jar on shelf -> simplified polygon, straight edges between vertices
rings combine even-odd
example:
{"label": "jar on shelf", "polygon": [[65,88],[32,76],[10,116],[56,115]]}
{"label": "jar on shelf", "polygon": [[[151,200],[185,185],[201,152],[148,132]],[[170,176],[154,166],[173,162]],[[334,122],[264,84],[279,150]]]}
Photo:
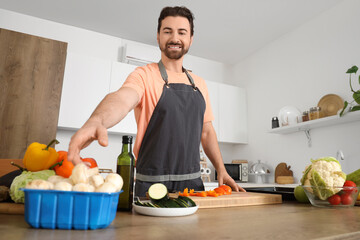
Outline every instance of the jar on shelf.
{"label": "jar on shelf", "polygon": [[302,122],[310,121],[309,120],[309,111],[304,111],[302,115]]}
{"label": "jar on shelf", "polygon": [[309,120],[313,120],[318,119],[320,118],[320,114],[321,108],[319,107],[314,107],[310,108],[309,116]]}

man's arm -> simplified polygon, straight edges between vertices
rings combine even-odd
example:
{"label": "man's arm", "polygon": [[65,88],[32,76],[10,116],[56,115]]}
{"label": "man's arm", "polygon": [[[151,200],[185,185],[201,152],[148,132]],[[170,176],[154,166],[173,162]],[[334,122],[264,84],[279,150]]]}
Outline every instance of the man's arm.
{"label": "man's arm", "polygon": [[201,142],[204,150],[208,158],[209,158],[217,172],[218,179],[219,185],[226,184],[230,186],[233,190],[238,191],[246,191],[238,185],[229,175],[226,170],[223,162],[219,147],[216,134],[211,122],[207,122],[203,124],[203,129],[201,138]]}
{"label": "man's arm", "polygon": [[108,140],[107,129],[113,126],[119,122],[136,106],[139,101],[138,93],[133,88],[124,87],[116,91],[105,96],[105,97],[96,108],[89,119],[86,122],[72,137],[69,145],[68,154],[68,160],[76,164],[81,162],[80,157],[80,150],[88,146],[92,141],[97,140],[101,146],[107,146]]}

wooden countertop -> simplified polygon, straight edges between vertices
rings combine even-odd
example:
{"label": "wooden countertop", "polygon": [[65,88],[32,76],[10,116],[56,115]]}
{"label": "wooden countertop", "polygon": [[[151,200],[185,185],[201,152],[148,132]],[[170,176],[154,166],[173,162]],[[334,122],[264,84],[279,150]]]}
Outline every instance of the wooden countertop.
{"label": "wooden countertop", "polygon": [[181,217],[150,217],[128,212],[118,212],[116,218],[108,228],[104,229],[82,231],[78,230],[60,230],[38,229],[31,228],[25,221],[23,215],[12,215],[0,214],[0,233],[2,239],[42,239],[46,240],[59,239],[129,239],[133,240],[140,239],[216,239],[309,239],[360,239],[360,207],[341,209],[318,208],[310,205],[293,202],[285,202],[281,204],[240,207],[209,209],[200,209],[193,215]]}

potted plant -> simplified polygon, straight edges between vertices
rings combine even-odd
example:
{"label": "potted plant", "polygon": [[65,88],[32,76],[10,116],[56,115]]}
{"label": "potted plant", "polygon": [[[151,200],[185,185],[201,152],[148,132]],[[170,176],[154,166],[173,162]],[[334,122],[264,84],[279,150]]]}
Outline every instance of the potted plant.
{"label": "potted plant", "polygon": [[[353,98],[354,100],[349,103],[346,101],[344,101],[344,106],[341,112],[340,113],[340,117],[344,115],[345,113],[346,108],[348,110],[346,111],[352,112],[360,110],[360,89],[356,91],[353,89],[351,81],[351,76],[352,74],[356,75],[358,68],[357,66],[352,66],[354,67],[349,68],[346,73],[349,74],[349,80],[350,88],[353,93]],[[354,101],[355,103],[356,101],[357,105],[352,105]],[[359,76],[359,85],[360,83],[360,74]]]}

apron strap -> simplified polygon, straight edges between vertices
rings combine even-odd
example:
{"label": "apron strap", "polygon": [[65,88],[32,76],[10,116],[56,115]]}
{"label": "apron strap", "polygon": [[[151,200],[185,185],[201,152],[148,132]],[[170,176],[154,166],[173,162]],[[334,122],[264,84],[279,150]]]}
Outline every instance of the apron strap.
{"label": "apron strap", "polygon": [[[161,60],[160,60],[158,64],[161,75],[167,86],[169,85],[168,80],[168,76],[164,65]],[[198,89],[195,84],[193,79],[186,69],[183,67],[182,66],[183,73],[184,71],[188,78],[188,79],[195,91],[198,90]]]}
{"label": "apron strap", "polygon": [[165,82],[166,85],[168,85],[168,77],[165,67],[162,62],[161,59],[158,64],[160,72],[162,77]]}

